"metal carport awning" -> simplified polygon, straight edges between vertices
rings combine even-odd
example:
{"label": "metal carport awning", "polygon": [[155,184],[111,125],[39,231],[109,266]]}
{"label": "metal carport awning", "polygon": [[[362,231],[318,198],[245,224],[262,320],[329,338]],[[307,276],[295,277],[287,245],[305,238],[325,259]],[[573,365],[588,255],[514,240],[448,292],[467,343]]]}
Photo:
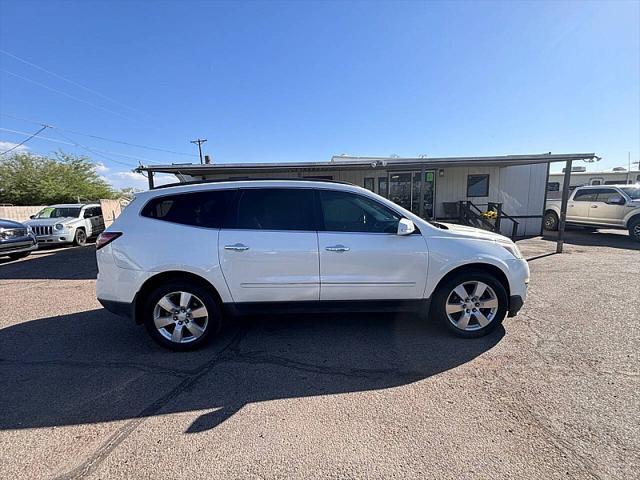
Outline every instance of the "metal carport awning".
{"label": "metal carport awning", "polygon": [[271,172],[309,171],[330,169],[335,170],[346,170],[368,168],[383,168],[389,170],[404,168],[440,168],[456,166],[499,166],[503,167],[520,165],[547,164],[558,162],[565,162],[562,199],[556,251],[560,254],[563,250],[567,206],[572,165],[573,161],[600,159],[593,153],[580,153],[558,154],[547,153],[541,154],[467,157],[407,157],[399,158],[391,157],[335,156],[328,162],[243,163],[223,164],[177,164],[141,166],[134,170],[139,173],[147,172],[149,189],[154,189],[154,173],[164,173],[177,175],[202,176],[217,174],[229,174]]}

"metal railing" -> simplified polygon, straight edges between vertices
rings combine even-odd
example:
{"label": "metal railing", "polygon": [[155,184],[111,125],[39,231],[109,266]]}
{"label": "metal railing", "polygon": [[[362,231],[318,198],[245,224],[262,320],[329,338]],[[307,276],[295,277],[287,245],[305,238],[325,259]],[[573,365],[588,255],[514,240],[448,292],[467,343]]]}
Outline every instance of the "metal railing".
{"label": "metal railing", "polygon": [[496,212],[496,216],[493,222],[483,216],[483,211],[471,201],[460,201],[459,204],[460,223],[463,224],[492,231],[497,233],[501,232],[502,221],[506,219],[512,222],[511,238],[515,239],[517,235],[519,223],[516,219],[502,210],[502,203],[492,202],[487,202],[487,212],[492,210]]}

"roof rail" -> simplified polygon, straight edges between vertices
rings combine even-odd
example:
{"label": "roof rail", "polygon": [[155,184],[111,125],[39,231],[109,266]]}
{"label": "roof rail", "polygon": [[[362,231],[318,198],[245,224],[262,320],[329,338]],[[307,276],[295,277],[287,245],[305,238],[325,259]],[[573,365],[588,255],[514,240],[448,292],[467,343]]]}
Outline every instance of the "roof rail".
{"label": "roof rail", "polygon": [[153,190],[170,187],[194,185],[214,183],[231,182],[241,182],[264,181],[291,181],[295,182],[297,181],[318,182],[340,184],[357,186],[350,182],[334,180],[311,178],[298,178],[300,177],[290,178],[274,177],[272,178],[257,178],[235,179],[218,179],[200,180],[184,182],[177,182],[169,184],[154,186]]}

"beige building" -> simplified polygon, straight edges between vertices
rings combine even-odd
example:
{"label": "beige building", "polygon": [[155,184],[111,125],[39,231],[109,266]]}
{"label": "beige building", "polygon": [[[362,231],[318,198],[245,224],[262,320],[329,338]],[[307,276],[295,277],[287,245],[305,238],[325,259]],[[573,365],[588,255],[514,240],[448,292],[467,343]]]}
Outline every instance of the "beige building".
{"label": "beige building", "polygon": [[480,222],[487,228],[492,228],[488,223],[477,219],[480,212],[493,208],[501,213],[496,229],[507,235],[523,236],[541,234],[547,182],[550,163],[595,158],[593,153],[581,154],[563,154],[521,155],[486,157],[415,158],[335,156],[328,162],[207,164],[176,164],[141,167],[137,170],[148,174],[150,188],[154,188],[154,173],[173,173],[180,182],[269,178],[302,178],[341,181],[359,185],[383,196],[426,219],[456,221],[473,224]]}

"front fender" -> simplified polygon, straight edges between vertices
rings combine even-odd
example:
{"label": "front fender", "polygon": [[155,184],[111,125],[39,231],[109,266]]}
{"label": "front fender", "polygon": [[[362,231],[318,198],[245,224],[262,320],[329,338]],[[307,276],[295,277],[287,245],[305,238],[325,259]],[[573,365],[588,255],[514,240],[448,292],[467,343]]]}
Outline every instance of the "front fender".
{"label": "front fender", "polygon": [[[484,264],[496,267],[503,273],[509,282],[510,289],[513,290],[511,283],[509,270],[510,270],[508,254],[505,249],[505,257],[502,256],[501,247],[492,241],[480,241],[461,238],[429,238],[429,264],[427,281],[425,287],[425,298],[431,297],[440,282],[448,273],[460,267],[476,264],[480,265]],[[461,255],[464,251],[467,255]]]}

